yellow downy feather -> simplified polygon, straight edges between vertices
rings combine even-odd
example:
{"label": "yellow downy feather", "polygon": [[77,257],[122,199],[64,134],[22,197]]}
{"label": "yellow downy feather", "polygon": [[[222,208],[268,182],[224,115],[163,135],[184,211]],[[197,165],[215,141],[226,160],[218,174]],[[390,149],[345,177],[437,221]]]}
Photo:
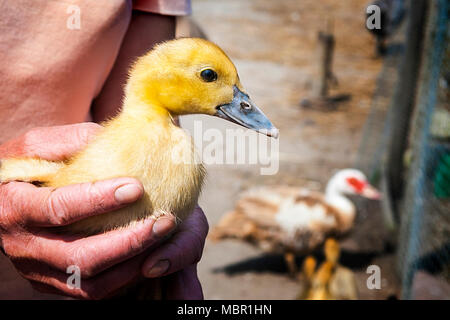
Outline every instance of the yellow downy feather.
{"label": "yellow downy feather", "polygon": [[[44,186],[59,187],[67,185],[119,177],[134,177],[142,181],[145,191],[143,198],[126,208],[85,219],[66,227],[65,230],[77,233],[92,234],[128,225],[132,222],[150,215],[158,215],[169,211],[182,220],[192,211],[198,199],[205,174],[205,170],[196,155],[191,137],[173,123],[172,116],[186,114],[200,113],[212,115],[216,112],[216,106],[231,102],[233,98],[233,85],[242,90],[235,67],[221,49],[206,40],[198,39],[180,39],[161,44],[144,56],[138,59],[132,68],[126,88],[122,111],[117,117],[103,124],[104,128],[88,146],[66,162],[56,163],[33,159],[3,159],[0,171],[1,181],[20,180],[25,181],[40,180]],[[198,70],[205,67],[213,67],[221,77],[215,83],[206,83],[199,78]]]}

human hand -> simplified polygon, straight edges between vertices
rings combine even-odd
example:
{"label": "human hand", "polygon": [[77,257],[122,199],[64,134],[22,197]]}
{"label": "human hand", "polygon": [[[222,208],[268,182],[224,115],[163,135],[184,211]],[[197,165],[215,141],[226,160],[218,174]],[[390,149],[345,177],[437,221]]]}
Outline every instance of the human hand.
{"label": "human hand", "polygon": [[203,295],[201,286],[197,276],[196,266],[201,258],[205,241],[209,228],[207,220],[201,208],[197,206],[192,213],[182,223],[175,234],[148,256],[142,266],[142,273],[145,277],[154,278],[166,276],[164,283],[166,287],[167,296],[164,298],[180,300],[186,299],[191,300],[202,299]]}
{"label": "human hand", "polygon": [[[69,224],[80,219],[118,209],[142,197],[143,189],[139,181],[129,178],[119,178],[110,180],[69,186],[56,189],[50,188],[38,188],[31,184],[19,182],[12,182],[0,185],[0,243],[20,274],[31,282],[37,290],[62,294],[78,298],[103,298],[113,294],[117,290],[139,277],[141,264],[145,259],[144,250],[155,245],[175,227],[175,220],[169,216],[155,220],[151,218],[142,221],[133,226],[89,237],[70,236],[53,233],[51,227]],[[63,160],[87,144],[100,126],[90,123],[57,127],[35,129],[18,138],[0,146],[0,158],[15,157],[37,157],[48,160]],[[70,274],[66,274],[67,267],[74,265],[79,268],[82,280],[80,289],[71,289],[66,282]]]}

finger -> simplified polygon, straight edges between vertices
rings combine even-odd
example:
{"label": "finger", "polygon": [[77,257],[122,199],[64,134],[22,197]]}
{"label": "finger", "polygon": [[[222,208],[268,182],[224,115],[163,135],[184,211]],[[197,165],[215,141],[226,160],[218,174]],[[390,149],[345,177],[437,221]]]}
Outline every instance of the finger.
{"label": "finger", "polygon": [[81,123],[71,125],[48,127],[36,128],[29,131],[23,135],[7,142],[0,146],[0,158],[22,157],[29,158],[39,158],[52,161],[58,161],[66,159],[71,155],[80,150],[92,140],[102,127],[94,123]]}
{"label": "finger", "polygon": [[122,288],[140,278],[140,266],[146,256],[140,255],[126,261],[113,267],[93,278],[75,280],[73,272],[66,273],[58,270],[46,267],[39,263],[22,260],[14,260],[13,262],[20,274],[30,282],[35,289],[41,292],[57,294],[68,296],[80,299],[91,299],[98,300],[115,294]]}
{"label": "finger", "polygon": [[85,238],[76,238],[72,236],[65,236],[46,233],[32,234],[15,235],[13,240],[7,234],[4,238],[5,251],[16,258],[23,258],[39,261],[61,271],[65,271],[70,266],[75,266],[79,268],[83,278],[89,278],[117,264],[137,255],[158,242],[175,228],[175,221],[173,217],[162,217],[157,220],[152,217],[139,221],[128,227]]}
{"label": "finger", "polygon": [[202,253],[206,236],[208,232],[208,224],[205,215],[199,206],[193,212],[181,225],[179,231],[176,232],[172,238],[162,245],[151,254],[144,263],[142,267],[142,272],[145,277],[154,278],[164,276],[183,269],[187,266],[195,264],[200,260]]}
{"label": "finger", "polygon": [[171,300],[203,300],[204,298],[201,284],[198,278],[197,273],[197,269],[196,265],[191,265],[182,270],[170,275],[165,279],[166,289],[167,294],[165,298]]}
{"label": "finger", "polygon": [[143,186],[138,180],[131,178],[118,178],[96,182],[71,185],[58,188],[39,188],[31,184],[18,182],[11,182],[0,187],[0,197],[10,200],[4,204],[11,206],[10,210],[3,210],[6,212],[17,213],[14,217],[10,216],[9,218],[19,224],[37,226],[59,226],[69,224],[81,219],[121,208],[132,202],[137,200],[143,195]]}
{"label": "finger", "polygon": [[53,287],[49,285],[32,280],[30,280],[28,279],[33,289],[41,293],[59,295],[67,295],[62,292],[54,287]]}

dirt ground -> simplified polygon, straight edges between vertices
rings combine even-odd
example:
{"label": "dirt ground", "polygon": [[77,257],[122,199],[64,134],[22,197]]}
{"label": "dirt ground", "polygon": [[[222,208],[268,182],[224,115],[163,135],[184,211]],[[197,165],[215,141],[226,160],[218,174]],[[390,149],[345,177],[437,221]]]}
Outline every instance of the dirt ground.
{"label": "dirt ground", "polygon": [[[252,186],[278,184],[296,185],[322,190],[327,180],[336,169],[354,166],[361,138],[361,131],[369,111],[376,78],[383,62],[374,58],[374,41],[365,28],[364,11],[367,0],[348,0],[344,1],[326,0],[285,0],[281,1],[261,0],[193,0],[193,17],[210,39],[220,45],[236,64],[241,81],[253,99],[280,130],[279,172],[275,175],[260,176],[258,165],[213,165],[208,167],[208,179],[200,203],[208,216],[211,228],[215,225],[223,214],[232,208],[242,191]],[[288,277],[281,256],[268,256],[246,244],[235,241],[226,241],[219,243],[207,242],[203,258],[199,265],[199,274],[207,299],[292,299],[297,295],[300,284]],[[379,204],[355,199],[359,210],[356,227],[350,236],[342,243],[343,251],[341,263],[355,270],[361,299],[385,299],[397,295],[397,283],[392,247],[386,240],[390,237],[383,225]],[[330,94],[351,94],[351,100],[339,104],[332,110],[304,109],[298,103],[303,99],[310,96],[315,77],[317,32],[326,28],[327,24],[331,26],[336,38],[336,46],[333,70],[340,84]],[[366,267],[372,264],[380,265],[382,274],[382,290],[368,290],[366,286]],[[235,126],[218,119],[200,117],[205,128],[217,128],[224,130]],[[194,117],[186,117],[181,120],[183,126],[192,130]]]}

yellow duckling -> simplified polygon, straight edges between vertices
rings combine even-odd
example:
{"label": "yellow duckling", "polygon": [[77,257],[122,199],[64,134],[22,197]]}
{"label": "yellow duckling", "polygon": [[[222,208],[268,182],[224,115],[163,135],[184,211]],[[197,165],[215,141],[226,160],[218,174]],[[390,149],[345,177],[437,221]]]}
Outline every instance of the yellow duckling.
{"label": "yellow duckling", "polygon": [[334,271],[329,282],[329,291],[331,299],[342,300],[354,300],[358,299],[358,293],[356,279],[353,271],[339,264],[340,251],[340,247],[338,243],[335,239],[329,238],[325,244],[325,254],[327,261],[330,261],[334,266]]}
{"label": "yellow duckling", "polygon": [[334,268],[331,276],[329,280],[328,288],[329,292],[329,299],[344,300],[354,300],[358,298],[358,294],[356,281],[354,273],[349,269],[339,264],[340,252],[340,247],[338,242],[334,238],[329,238],[325,243],[324,250],[325,256],[327,261],[331,263]]}
{"label": "yellow duckling", "polygon": [[329,261],[325,261],[319,268],[312,279],[311,286],[310,290],[307,296],[307,300],[329,300],[333,299],[329,290],[329,283],[331,278],[333,274],[334,268],[333,264]]}
{"label": "yellow duckling", "polygon": [[324,248],[324,252],[326,260],[330,262],[333,266],[337,266],[340,256],[340,247],[338,242],[333,238],[329,238],[325,241]]}
{"label": "yellow duckling", "polygon": [[321,264],[317,271],[314,271],[316,263],[314,258],[310,257],[305,260],[303,268],[304,272],[308,290],[306,294],[303,294],[298,298],[303,297],[309,300],[332,300],[339,299],[352,300],[357,299],[358,295],[355,277],[351,270],[342,266],[338,263],[340,255],[340,248],[338,242],[334,239],[330,238],[325,241],[324,251],[326,260]]}
{"label": "yellow duckling", "polygon": [[317,263],[316,259],[312,256],[307,256],[304,261],[303,264],[302,269],[299,275],[299,279],[302,284],[302,289],[299,294],[298,294],[296,299],[299,300],[306,300],[311,289],[312,280],[314,276]]}
{"label": "yellow duckling", "polygon": [[1,159],[0,181],[39,181],[44,186],[56,187],[125,176],[138,178],[142,183],[145,191],[143,198],[126,208],[80,221],[66,227],[67,232],[93,234],[117,228],[151,215],[157,216],[169,211],[182,220],[192,211],[198,199],[205,174],[204,168],[196,155],[191,137],[173,123],[173,117],[188,114],[203,114],[217,116],[276,138],[279,132],[251,100],[242,87],[235,67],[225,53],[216,45],[203,39],[185,38],[162,43],[136,61],[129,74],[122,110],[119,115],[103,124],[103,128],[96,138],[83,150],[65,162],[51,162],[38,159]]}
{"label": "yellow duckling", "polygon": [[334,273],[339,257],[340,251],[339,246],[336,240],[330,238],[326,240],[324,247],[325,260],[319,267],[317,271],[316,270],[317,260],[313,257],[308,255],[303,264],[301,280],[306,284],[304,289],[300,295],[299,293],[298,299],[316,300],[328,300],[333,299],[332,295],[329,289],[329,285]]}

